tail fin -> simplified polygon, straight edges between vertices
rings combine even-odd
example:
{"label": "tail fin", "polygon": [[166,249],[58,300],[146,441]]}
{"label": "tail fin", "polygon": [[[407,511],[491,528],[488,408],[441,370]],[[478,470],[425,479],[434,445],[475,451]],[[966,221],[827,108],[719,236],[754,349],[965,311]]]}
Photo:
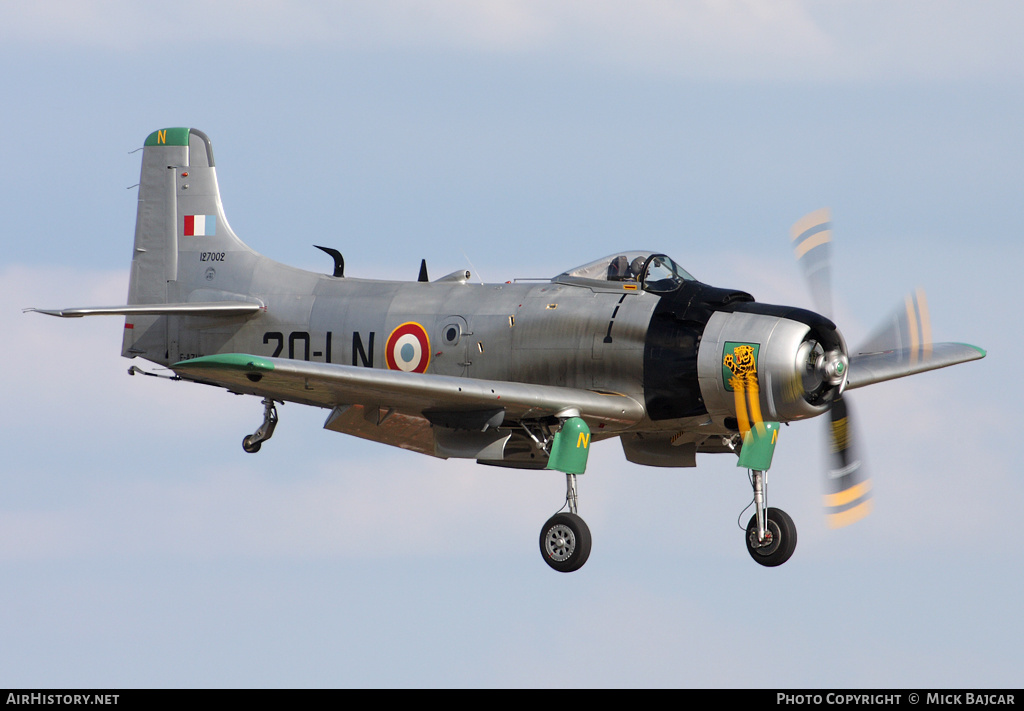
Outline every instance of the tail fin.
{"label": "tail fin", "polygon": [[[211,142],[204,132],[188,128],[167,128],[150,133],[144,144],[133,255],[129,280],[128,305],[187,304],[246,300],[257,255],[238,239],[227,223],[220,196]],[[164,353],[174,350],[178,317],[143,315],[129,317],[126,323],[121,355],[161,360],[170,356]]]}
{"label": "tail fin", "polygon": [[[140,356],[163,365],[195,355],[204,347],[202,332],[206,334],[205,348],[213,352],[249,319],[264,309],[264,303],[251,294],[253,275],[261,257],[239,240],[227,223],[220,198],[211,144],[206,134],[192,128],[171,128],[155,131],[146,139],[143,156],[136,229],[127,305],[78,307],[61,309],[25,309],[57,317],[72,318],[102,315],[121,315],[126,317],[121,355],[132,358]],[[204,320],[190,328],[181,325],[196,317]],[[210,327],[210,318],[217,322],[215,335]]]}
{"label": "tail fin", "polygon": [[181,268],[179,252],[249,251],[231,230],[225,217],[220,197],[212,148],[209,138],[200,130],[185,128],[169,128],[152,132],[145,142],[139,188],[138,209],[128,299],[130,305],[183,301],[187,294],[175,293],[176,286],[197,286],[201,276],[193,269]]}

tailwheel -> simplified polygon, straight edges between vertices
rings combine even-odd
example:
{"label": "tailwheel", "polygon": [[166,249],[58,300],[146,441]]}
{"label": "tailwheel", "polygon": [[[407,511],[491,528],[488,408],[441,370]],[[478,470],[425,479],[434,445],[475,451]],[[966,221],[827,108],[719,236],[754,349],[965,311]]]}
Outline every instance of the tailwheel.
{"label": "tailwheel", "polygon": [[540,537],[540,549],[546,563],[555,570],[561,572],[571,572],[579,569],[587,560],[591,551],[592,540],[590,530],[581,517],[573,513],[558,513],[549,519],[543,526]]}
{"label": "tailwheel", "polygon": [[763,541],[759,541],[757,514],[752,517],[746,530],[746,544],[751,557],[758,563],[767,567],[775,567],[783,564],[791,557],[795,550],[797,542],[797,531],[794,523],[790,516],[780,509],[768,508],[765,511],[765,533]]}
{"label": "tailwheel", "polygon": [[260,451],[261,447],[261,441],[255,440],[253,435],[248,435],[243,438],[242,446],[245,452],[250,453],[255,453]]}
{"label": "tailwheel", "polygon": [[242,446],[245,452],[250,453],[255,453],[260,451],[262,443],[271,438],[278,422],[278,416],[274,400],[270,398],[266,398],[261,402],[264,406],[264,418],[263,422],[256,432],[243,438]]}

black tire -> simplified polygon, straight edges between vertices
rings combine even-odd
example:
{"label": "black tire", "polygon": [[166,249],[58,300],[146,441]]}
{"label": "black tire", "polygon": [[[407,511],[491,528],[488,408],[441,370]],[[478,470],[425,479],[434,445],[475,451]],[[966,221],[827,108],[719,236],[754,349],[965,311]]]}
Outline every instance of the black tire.
{"label": "black tire", "polygon": [[572,572],[582,567],[589,557],[592,545],[591,533],[586,523],[578,515],[570,513],[559,513],[550,518],[543,526],[540,536],[540,549],[545,562],[553,569],[560,572]]}
{"label": "black tire", "polygon": [[756,515],[751,518],[746,531],[746,543],[748,551],[753,559],[761,565],[768,567],[775,567],[783,564],[793,555],[797,542],[797,531],[794,523],[790,516],[780,509],[768,508],[766,512],[766,529],[772,540],[764,546],[757,547],[757,526]]}
{"label": "black tire", "polygon": [[255,453],[260,451],[261,446],[262,442],[258,442],[252,443],[252,435],[248,435],[243,438],[242,446],[245,452],[250,453]]}

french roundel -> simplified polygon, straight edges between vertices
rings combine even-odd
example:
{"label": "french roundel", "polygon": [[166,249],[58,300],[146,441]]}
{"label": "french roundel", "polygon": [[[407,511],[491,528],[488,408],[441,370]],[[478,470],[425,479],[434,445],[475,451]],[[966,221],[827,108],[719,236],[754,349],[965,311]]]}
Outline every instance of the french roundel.
{"label": "french roundel", "polygon": [[389,369],[410,372],[422,373],[426,371],[430,358],[430,342],[426,331],[420,324],[413,322],[407,322],[394,329],[389,336],[385,348],[386,362]]}

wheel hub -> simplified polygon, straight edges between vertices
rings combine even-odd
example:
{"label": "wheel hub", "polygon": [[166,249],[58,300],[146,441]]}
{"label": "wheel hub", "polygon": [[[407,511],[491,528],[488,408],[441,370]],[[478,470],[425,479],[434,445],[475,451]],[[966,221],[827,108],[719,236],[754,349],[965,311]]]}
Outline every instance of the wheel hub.
{"label": "wheel hub", "polygon": [[750,543],[752,548],[758,548],[767,546],[772,543],[772,535],[770,531],[766,531],[765,537],[765,541],[758,541],[757,533],[756,530],[752,530],[749,535]]}
{"label": "wheel hub", "polygon": [[548,532],[545,543],[545,549],[548,557],[556,561],[561,562],[570,558],[576,546],[576,541],[572,531],[566,526],[560,524],[551,528]]}
{"label": "wheel hub", "polygon": [[777,523],[770,520],[766,522],[765,537],[763,541],[758,541],[758,536],[756,527],[752,527],[748,534],[750,549],[762,555],[767,555],[773,552],[777,547],[776,539],[772,532],[778,529]]}

